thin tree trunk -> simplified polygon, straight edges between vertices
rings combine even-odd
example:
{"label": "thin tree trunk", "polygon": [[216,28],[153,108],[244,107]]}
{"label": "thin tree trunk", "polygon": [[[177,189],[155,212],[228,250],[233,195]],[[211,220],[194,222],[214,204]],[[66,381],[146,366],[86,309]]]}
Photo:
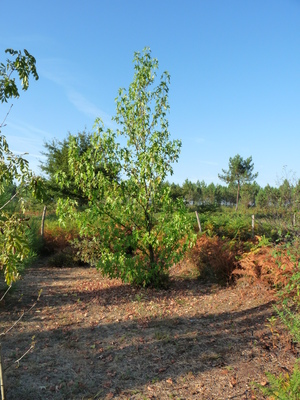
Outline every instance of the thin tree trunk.
{"label": "thin tree trunk", "polygon": [[195,211],[196,216],[199,229],[200,234],[202,231],[201,224],[198,213],[199,212]]}
{"label": "thin tree trunk", "polygon": [[240,188],[240,183],[238,180],[238,187],[237,191],[236,206],[235,211],[237,211],[238,207],[239,196]]}
{"label": "thin tree trunk", "polygon": [[[147,210],[145,210],[145,218],[147,222],[147,230],[150,238],[152,227],[151,219]],[[152,244],[149,244],[148,247],[149,253],[150,263],[151,267],[153,265],[155,260],[154,251]]]}
{"label": "thin tree trunk", "polygon": [[149,248],[150,263],[152,267],[154,264],[155,258],[154,254],[154,250],[152,244],[149,244],[148,250]]}

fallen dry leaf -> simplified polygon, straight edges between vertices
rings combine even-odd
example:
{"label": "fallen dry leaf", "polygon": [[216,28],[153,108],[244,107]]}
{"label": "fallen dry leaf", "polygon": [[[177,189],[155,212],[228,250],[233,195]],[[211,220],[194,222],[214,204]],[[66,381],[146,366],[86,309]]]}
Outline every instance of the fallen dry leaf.
{"label": "fallen dry leaf", "polygon": [[233,376],[230,378],[230,382],[229,383],[232,388],[236,386],[237,384],[237,380],[235,376]]}

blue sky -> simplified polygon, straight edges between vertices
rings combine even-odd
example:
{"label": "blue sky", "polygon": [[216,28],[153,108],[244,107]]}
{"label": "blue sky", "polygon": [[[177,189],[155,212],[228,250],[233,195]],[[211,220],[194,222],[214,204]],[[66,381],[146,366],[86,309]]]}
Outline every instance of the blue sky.
{"label": "blue sky", "polygon": [[[283,175],[283,167],[300,179],[300,0],[154,0],[150,1],[132,0],[66,0],[60,1],[14,0],[1,2],[0,61],[5,61],[5,48],[26,49],[36,58],[39,81],[32,81],[29,90],[13,101],[13,108],[1,133],[7,136],[11,149],[18,153],[27,152],[31,167],[37,172],[44,142],[54,138],[64,139],[70,131],[74,134],[85,129],[91,131],[95,118],[100,117],[111,127],[111,118],[115,113],[115,98],[120,87],[128,87],[133,77],[133,54],[147,46],[151,48],[153,57],[159,59],[160,71],[168,70],[171,76],[169,118],[171,137],[182,140],[181,155],[170,181],[181,183],[186,179],[220,183],[218,173],[227,168],[229,158],[239,154],[245,158],[252,156],[255,168],[259,175],[257,181],[262,187],[269,183],[275,186]],[[2,103],[0,117],[2,121],[10,106]]]}

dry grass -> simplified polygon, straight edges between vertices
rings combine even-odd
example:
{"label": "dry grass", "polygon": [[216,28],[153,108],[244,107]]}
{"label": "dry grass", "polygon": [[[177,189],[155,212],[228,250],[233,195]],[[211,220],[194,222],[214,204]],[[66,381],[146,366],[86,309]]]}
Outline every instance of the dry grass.
{"label": "dry grass", "polygon": [[108,280],[91,268],[50,268],[46,260],[27,272],[15,291],[7,297],[1,309],[1,330],[11,326],[23,310],[29,309],[39,290],[43,290],[40,300],[34,309],[12,330],[2,340],[4,360],[6,366],[22,355],[31,344],[34,336],[35,348],[20,363],[19,367],[14,366],[7,371],[7,399],[37,400],[42,399],[237,399],[263,399],[251,389],[251,381],[266,382],[265,371],[276,373],[291,369],[300,351],[291,347],[288,337],[280,326],[270,329],[265,323],[273,314],[271,292],[262,285],[221,287],[215,284],[201,283],[195,278],[199,272],[188,263],[175,266],[171,272],[171,284],[168,290],[139,289],[123,284],[117,280]]}

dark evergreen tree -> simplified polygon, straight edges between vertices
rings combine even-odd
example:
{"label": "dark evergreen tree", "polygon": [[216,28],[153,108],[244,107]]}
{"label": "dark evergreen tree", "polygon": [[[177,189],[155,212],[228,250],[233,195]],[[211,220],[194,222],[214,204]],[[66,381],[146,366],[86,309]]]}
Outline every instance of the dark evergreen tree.
{"label": "dark evergreen tree", "polygon": [[[70,172],[70,168],[68,161],[69,146],[71,134],[66,138],[62,141],[55,139],[44,144],[46,151],[42,153],[46,158],[46,161],[42,162],[40,168],[46,175],[46,185],[49,198],[69,198],[78,201],[80,205],[85,205],[89,200],[76,183]],[[78,133],[75,137],[79,150],[80,156],[83,156],[91,146],[92,134],[83,131]],[[65,177],[64,181],[60,179],[60,184],[57,183],[57,174],[58,172]],[[114,173],[112,172],[102,171],[109,177],[111,173],[113,179]],[[100,165],[96,166],[96,168],[101,169]],[[94,162],[90,159],[90,163]]]}
{"label": "dark evergreen tree", "polygon": [[238,205],[241,185],[245,183],[250,183],[255,180],[259,173],[253,173],[254,165],[252,161],[252,156],[244,160],[238,153],[235,157],[229,159],[229,168],[227,171],[222,168],[223,175],[219,174],[219,178],[228,184],[237,184],[236,211],[238,207]]}

